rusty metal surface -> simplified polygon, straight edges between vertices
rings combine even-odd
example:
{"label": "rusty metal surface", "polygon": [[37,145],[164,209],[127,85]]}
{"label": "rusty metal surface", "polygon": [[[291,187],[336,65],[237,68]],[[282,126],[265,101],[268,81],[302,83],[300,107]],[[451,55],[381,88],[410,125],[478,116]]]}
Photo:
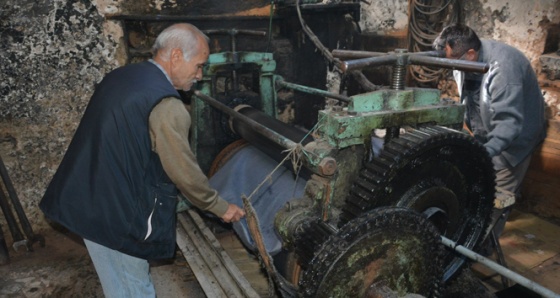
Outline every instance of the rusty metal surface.
{"label": "rusty metal surface", "polygon": [[[494,172],[491,160],[483,147],[468,135],[444,127],[426,127],[419,130],[413,130],[404,134],[385,145],[379,157],[365,165],[350,191],[341,215],[341,223],[349,222],[361,214],[382,206],[392,205],[410,208],[423,213],[431,219],[445,236],[472,250],[476,246],[486,227],[493,204],[495,189]],[[445,263],[446,268],[445,279],[450,279],[464,263],[464,259],[451,253],[446,256]]]}
{"label": "rusty metal surface", "polygon": [[434,226],[423,216],[409,209],[401,208],[379,208],[351,221],[332,236],[319,248],[300,281],[300,294],[304,297],[371,297],[382,288],[388,288],[402,296],[408,293],[414,293],[430,297],[439,297],[443,272],[442,259],[443,247],[439,241],[439,234]]}

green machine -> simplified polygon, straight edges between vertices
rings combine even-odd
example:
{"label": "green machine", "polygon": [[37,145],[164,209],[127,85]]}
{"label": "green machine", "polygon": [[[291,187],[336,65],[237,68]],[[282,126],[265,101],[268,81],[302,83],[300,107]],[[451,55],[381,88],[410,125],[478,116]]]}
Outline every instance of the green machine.
{"label": "green machine", "polygon": [[[274,73],[276,66],[272,53],[250,52],[237,52],[236,36],[240,34],[258,36],[264,36],[267,32],[250,30],[224,29],[204,30],[207,35],[222,34],[229,35],[231,40],[231,51],[216,53],[210,55],[204,71],[204,75],[198,89],[201,93],[231,104],[249,104],[274,118],[277,114],[277,97],[274,87]],[[220,114],[203,101],[193,99],[191,103],[193,128],[192,133],[192,145],[193,151],[198,158],[202,169],[207,173],[218,152],[226,145],[236,138],[224,133],[227,120],[222,118]],[[257,80],[252,84],[255,88],[241,90],[239,80],[248,73],[250,80]],[[218,85],[222,87],[220,92]]]}
{"label": "green machine", "polygon": [[[238,52],[233,51],[210,55],[203,79],[191,102],[193,119],[192,147],[205,170],[210,168],[222,148],[239,138],[257,143],[257,147],[282,157],[284,149],[294,151],[310,175],[305,188],[305,195],[290,202],[274,218],[276,232],[281,236],[286,255],[281,259],[279,287],[285,292],[304,297],[344,296],[349,297],[373,295],[385,286],[399,293],[416,293],[431,297],[438,295],[442,283],[452,278],[464,264],[464,257],[442,248],[438,235],[444,236],[470,249],[475,248],[485,231],[494,199],[494,173],[491,161],[484,148],[469,135],[461,131],[465,109],[463,105],[441,97],[440,90],[404,87],[408,65],[423,65],[479,72],[488,71],[487,65],[474,62],[443,59],[440,52],[409,53],[403,49],[388,53],[334,51],[333,56],[346,61],[341,62],[341,71],[345,72],[383,65],[392,65],[392,86],[366,93],[347,96],[288,82],[274,73],[276,65],[271,53]],[[277,120],[277,93],[282,89],[327,97],[325,108],[320,111],[314,131],[300,131]],[[252,81],[252,88],[238,87],[239,80]],[[225,83],[220,83],[222,75],[226,77]],[[217,91],[224,86],[227,91]]]}

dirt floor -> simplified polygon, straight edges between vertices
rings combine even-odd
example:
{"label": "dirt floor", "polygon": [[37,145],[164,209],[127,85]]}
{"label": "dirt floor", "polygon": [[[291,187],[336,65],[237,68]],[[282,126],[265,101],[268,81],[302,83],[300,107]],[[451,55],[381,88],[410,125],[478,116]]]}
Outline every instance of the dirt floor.
{"label": "dirt floor", "polygon": [[[46,238],[46,247],[40,247],[38,243],[34,244],[32,252],[22,251],[16,252],[10,246],[10,263],[0,266],[0,297],[104,297],[94,269],[86,250],[81,240],[59,231],[50,230],[38,232]],[[560,293],[560,241],[557,237],[560,233],[560,226],[538,218],[532,215],[516,211],[512,215],[500,240],[508,264],[512,270],[555,292]],[[175,297],[201,298],[206,296],[179,250],[176,258],[167,262],[153,263],[151,269],[158,298]],[[479,264],[474,264],[458,279],[453,288],[449,288],[447,297],[495,297],[494,293],[499,293],[498,297],[539,297],[524,295],[519,289],[509,288],[519,296],[505,294],[499,275]],[[231,237],[226,237],[227,241],[220,240],[223,246],[232,246]]]}
{"label": "dirt floor", "polygon": [[[50,230],[39,233],[45,237],[45,247],[40,247],[39,243],[33,244],[33,251],[29,252],[21,248],[16,252],[10,246],[10,263],[0,266],[0,297],[15,298],[25,297],[29,298],[42,297],[103,297],[102,289],[86,249],[81,239],[68,234],[54,230]],[[151,264],[151,270],[158,298],[184,297],[201,298],[206,297],[184,259],[180,254],[176,259],[165,262]]]}

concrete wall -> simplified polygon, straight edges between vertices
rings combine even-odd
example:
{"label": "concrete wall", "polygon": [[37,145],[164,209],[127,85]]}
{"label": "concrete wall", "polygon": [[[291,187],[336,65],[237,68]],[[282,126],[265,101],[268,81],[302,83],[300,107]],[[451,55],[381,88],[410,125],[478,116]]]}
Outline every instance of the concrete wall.
{"label": "concrete wall", "polygon": [[[125,59],[121,44],[123,34],[119,23],[105,20],[107,15],[122,13],[147,13],[154,14],[161,10],[174,11],[189,4],[193,11],[204,12],[211,1],[151,0],[134,1],[92,0],[4,0],[0,7],[0,140],[0,153],[8,169],[27,214],[37,230],[46,227],[43,216],[37,206],[69,143],[96,84],[107,72],[124,63]],[[515,1],[497,0],[467,0],[465,4],[467,22],[480,32],[482,37],[489,37],[505,41],[518,47],[526,53],[538,69],[538,57],[542,52],[545,35],[544,24],[560,22],[560,0]],[[363,3],[361,26],[365,32],[403,32],[407,26],[408,2],[403,0],[370,0],[371,4]],[[263,0],[252,0],[253,4],[270,2]]]}

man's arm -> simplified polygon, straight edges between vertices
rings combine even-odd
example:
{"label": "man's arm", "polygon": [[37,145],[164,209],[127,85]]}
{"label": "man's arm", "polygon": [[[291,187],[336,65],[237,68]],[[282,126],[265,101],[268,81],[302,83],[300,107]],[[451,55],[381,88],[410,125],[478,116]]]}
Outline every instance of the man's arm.
{"label": "man's arm", "polygon": [[519,78],[520,74],[513,74],[511,69],[497,64],[492,65],[485,83],[486,90],[481,95],[481,100],[488,101],[485,105],[489,105],[489,129],[487,137],[488,141],[484,145],[491,156],[497,155],[508,148],[513,141],[518,137],[521,132],[524,119],[523,106],[524,102],[522,80]]}
{"label": "man's arm", "polygon": [[191,120],[190,115],[181,101],[175,98],[166,98],[154,107],[149,117],[150,135],[152,142],[152,148],[159,156],[164,170],[171,180],[184,195],[188,198],[191,203],[202,210],[206,210],[220,217],[226,222],[237,221],[244,216],[244,211],[236,205],[228,203],[220,197],[217,191],[210,186],[207,178],[202,171],[189,145],[188,136]]}

